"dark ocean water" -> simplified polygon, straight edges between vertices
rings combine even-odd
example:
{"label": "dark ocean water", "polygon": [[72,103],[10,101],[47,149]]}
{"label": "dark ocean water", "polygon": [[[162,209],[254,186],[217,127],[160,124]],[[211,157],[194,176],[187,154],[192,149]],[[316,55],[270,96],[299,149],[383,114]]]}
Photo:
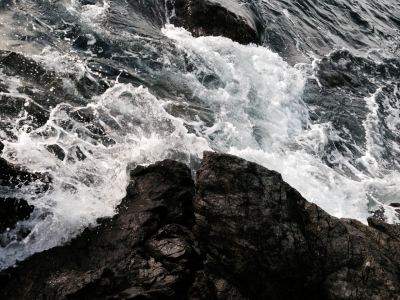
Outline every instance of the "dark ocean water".
{"label": "dark ocean water", "polygon": [[[281,172],[286,181],[301,192],[303,196],[337,217],[350,217],[365,221],[372,210],[384,206],[388,222],[399,222],[389,203],[400,202],[400,103],[399,80],[400,30],[400,1],[239,1],[242,5],[259,17],[265,28],[265,42],[261,45],[241,45],[223,37],[193,37],[185,30],[168,24],[172,2],[167,5],[163,0],[138,1],[48,0],[0,0],[0,138],[5,145],[2,157],[33,172],[47,173],[52,179],[52,187],[43,194],[34,192],[44,183],[37,181],[16,190],[4,185],[0,186],[2,196],[23,198],[36,207],[31,217],[1,235],[0,268],[6,267],[34,253],[60,244],[79,234],[86,226],[95,225],[97,218],[113,215],[116,206],[124,196],[129,170],[136,166],[170,158],[186,162],[194,171],[198,168],[204,149],[234,154]],[[31,232],[21,237],[20,231]]]}

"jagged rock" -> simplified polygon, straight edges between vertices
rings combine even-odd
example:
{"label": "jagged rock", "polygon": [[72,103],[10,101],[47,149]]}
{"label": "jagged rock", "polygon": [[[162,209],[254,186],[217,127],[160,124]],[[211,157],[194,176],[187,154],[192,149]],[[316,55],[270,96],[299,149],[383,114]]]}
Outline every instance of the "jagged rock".
{"label": "jagged rock", "polygon": [[195,36],[224,36],[243,44],[254,42],[262,43],[265,38],[264,28],[261,21],[254,12],[244,7],[234,0],[177,0],[173,2],[168,1],[167,5],[172,15],[170,22],[176,26],[183,27],[189,31]]}
{"label": "jagged rock", "polygon": [[98,227],[89,228],[69,244],[35,254],[15,267],[0,272],[0,298],[5,299],[223,299],[388,299],[400,299],[399,281],[400,265],[400,227],[388,224],[375,218],[368,218],[369,227],[353,219],[339,219],[331,216],[316,205],[308,202],[294,189],[283,181],[280,174],[232,155],[205,152],[201,167],[197,172],[195,185],[191,179],[190,170],[181,163],[167,160],[145,167],[139,167],[132,171],[126,197],[118,207],[118,213],[114,218],[102,220]]}
{"label": "jagged rock", "polygon": [[118,208],[119,213],[111,220],[102,220],[100,226],[86,230],[68,245],[54,248],[32,256],[20,264],[19,268],[10,268],[0,274],[0,299],[109,299],[184,299],[194,274],[196,252],[191,247],[190,229],[195,219],[191,203],[194,191],[194,186],[190,171],[184,164],[165,159],[146,168],[138,167],[132,173],[132,178],[127,190],[127,196],[122,201]]}
{"label": "jagged rock", "polygon": [[373,218],[368,219],[370,227],[352,219],[338,219],[329,215],[316,205],[308,202],[295,190],[283,181],[280,174],[258,165],[230,155],[205,152],[201,168],[197,171],[196,186],[196,194],[193,201],[195,210],[196,222],[193,232],[199,247],[206,256],[204,269],[198,272],[192,292],[196,299],[211,299],[203,292],[213,290],[215,299],[399,299],[399,268],[400,258],[398,250],[400,246],[399,228]]}
{"label": "jagged rock", "polygon": [[[196,224],[194,228],[194,234],[202,251],[207,255],[206,270],[219,279],[210,283],[217,292],[214,296],[218,299],[230,299],[226,297],[218,297],[219,291],[218,283],[222,280],[227,282],[239,291],[227,289],[228,296],[231,293],[243,295],[238,299],[246,298],[253,299],[296,299],[298,295],[307,295],[308,299],[313,299],[317,296],[316,287],[320,280],[321,273],[309,250],[307,241],[296,221],[297,214],[296,201],[302,197],[281,179],[280,174],[258,165],[233,156],[205,152],[201,167],[197,172],[196,181],[196,194],[193,201],[196,215]],[[206,288],[200,285],[199,294]],[[203,295],[197,299],[208,299]]]}

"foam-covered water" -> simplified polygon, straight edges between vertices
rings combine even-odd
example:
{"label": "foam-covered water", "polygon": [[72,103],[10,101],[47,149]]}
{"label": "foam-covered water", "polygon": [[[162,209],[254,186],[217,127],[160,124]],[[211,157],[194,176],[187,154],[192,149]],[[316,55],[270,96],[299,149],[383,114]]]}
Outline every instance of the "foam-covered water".
{"label": "foam-covered water", "polygon": [[111,216],[115,213],[114,209],[124,196],[128,178],[128,165],[132,168],[138,164],[145,164],[168,158],[176,158],[190,165],[192,159],[201,157],[203,150],[210,149],[204,139],[188,133],[182,122],[166,113],[159,101],[144,88],[135,88],[130,85],[116,84],[100,97],[84,107],[73,107],[68,104],[61,104],[52,110],[50,118],[46,125],[28,134],[22,129],[16,143],[5,142],[3,156],[15,164],[27,166],[32,171],[49,174],[53,181],[51,190],[36,197],[32,196],[28,201],[36,207],[31,219],[19,223],[15,230],[5,233],[10,237],[23,226],[32,228],[31,233],[21,242],[14,241],[1,250],[1,263],[6,266],[16,259],[23,259],[28,255],[54,246],[68,240],[90,224],[95,224],[98,217]]}
{"label": "foam-covered water", "polygon": [[[39,181],[24,187],[14,196],[26,199],[35,209],[30,219],[19,223],[15,228],[1,235],[3,246],[0,250],[0,268],[6,267],[36,252],[56,246],[79,234],[85,227],[95,225],[97,217],[113,216],[116,207],[125,194],[129,170],[139,164],[148,164],[168,157],[187,163],[194,171],[198,166],[204,149],[234,154],[280,172],[285,180],[309,200],[317,204],[334,216],[356,218],[365,223],[369,208],[390,203],[400,195],[396,184],[400,178],[398,171],[385,171],[381,161],[379,126],[380,122],[375,99],[380,91],[365,98],[369,113],[364,123],[367,139],[366,149],[358,160],[368,171],[368,175],[355,167],[351,160],[339,151],[330,151],[328,157],[329,163],[347,166],[356,177],[347,176],[328,166],[323,158],[327,156],[326,147],[330,140],[341,140],[331,122],[313,123],[309,116],[311,108],[302,101],[306,78],[315,75],[303,71],[315,67],[310,65],[293,68],[267,48],[250,45],[244,46],[222,37],[209,37],[193,38],[187,31],[167,25],[162,33],[176,44],[178,53],[195,68],[183,72],[175,65],[177,59],[166,49],[160,60],[164,66],[158,71],[149,71],[151,76],[168,76],[170,86],[184,87],[187,97],[178,94],[175,100],[154,97],[149,89],[113,81],[103,95],[93,97],[80,107],[74,106],[67,101],[49,109],[49,120],[41,127],[15,126],[16,141],[6,141],[2,156],[12,163],[27,167],[30,171],[46,173],[52,178],[51,188],[41,195],[33,192]],[[85,78],[95,82],[85,62],[76,60],[71,54],[61,54],[46,47],[41,56],[32,56],[35,61],[63,78],[63,90],[75,90],[73,80]],[[102,6],[87,5],[82,8],[75,0],[67,8],[86,22],[94,22],[94,16],[103,16],[109,7],[105,1]],[[3,80],[10,82],[10,93],[31,101],[29,97],[17,89],[20,83],[17,77],[1,73]],[[15,239],[16,234],[23,227],[32,231],[22,240]],[[395,218],[391,208],[386,206],[390,222]],[[92,35],[88,42],[97,43]],[[19,118],[25,117],[23,111]]]}
{"label": "foam-covered water", "polygon": [[[305,198],[317,204],[334,216],[355,218],[366,222],[368,208],[396,201],[400,193],[395,184],[400,175],[396,172],[387,172],[383,175],[384,166],[379,163],[380,155],[375,148],[379,146],[376,140],[371,140],[374,135],[382,136],[376,132],[376,111],[375,94],[365,98],[370,111],[365,124],[368,140],[367,150],[359,160],[370,172],[371,176],[367,176],[356,168],[338,151],[329,152],[330,163],[344,164],[356,174],[356,180],[340,174],[326,165],[322,158],[326,156],[325,147],[329,140],[340,139],[331,123],[313,124],[309,118],[309,107],[301,100],[306,74],[290,67],[277,55],[262,47],[241,46],[222,38],[202,38],[194,39],[183,30],[167,26],[165,33],[193,56],[200,57],[222,80],[227,85],[217,90],[210,90],[197,83],[194,92],[209,105],[216,115],[216,124],[210,128],[202,128],[201,132],[214,150],[233,154],[261,164],[271,169],[279,171],[287,182],[300,191]],[[391,207],[386,207],[388,212],[393,211]],[[393,213],[391,215],[389,222],[393,221]]]}

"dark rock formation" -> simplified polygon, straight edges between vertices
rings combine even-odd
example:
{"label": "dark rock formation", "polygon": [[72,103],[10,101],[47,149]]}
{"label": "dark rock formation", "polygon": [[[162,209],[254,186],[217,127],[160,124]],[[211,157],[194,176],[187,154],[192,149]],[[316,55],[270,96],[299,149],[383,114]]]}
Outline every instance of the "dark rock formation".
{"label": "dark rock formation", "polygon": [[139,167],[132,171],[127,195],[118,208],[118,213],[113,219],[101,220],[98,227],[86,229],[80,236],[68,244],[35,254],[15,267],[0,272],[0,298],[5,299],[400,299],[400,228],[370,217],[369,227],[355,220],[332,217],[314,204],[308,202],[295,190],[283,181],[279,173],[231,155],[206,152],[194,186],[188,167],[180,163],[167,160],[145,167]]}
{"label": "dark rock formation", "polygon": [[[311,253],[306,239],[297,221],[300,221],[297,201],[302,199],[298,193],[283,181],[279,173],[267,169],[254,163],[248,162],[233,156],[205,153],[201,168],[197,171],[196,186],[196,195],[193,200],[196,216],[196,224],[194,234],[202,250],[207,256],[204,271],[199,271],[196,280],[198,299],[210,299],[201,291],[206,290],[206,285],[211,285],[217,293],[227,294],[220,299],[235,297],[253,299],[301,299],[307,296],[309,300],[317,297],[316,288],[319,284],[321,273]],[[215,279],[208,283],[200,279],[211,273]],[[221,281],[228,282],[221,287],[217,285]]]}
{"label": "dark rock formation", "polygon": [[195,36],[224,36],[243,44],[254,42],[262,43],[265,37],[264,28],[260,19],[251,10],[247,9],[234,0],[177,0],[172,2],[168,0],[167,5],[170,14],[173,14],[170,21],[174,25],[185,28]]}
{"label": "dark rock formation", "polygon": [[195,210],[196,222],[193,232],[199,247],[206,256],[203,270],[198,271],[193,289],[197,299],[211,299],[206,293],[218,295],[217,299],[377,299],[397,299],[399,294],[400,248],[399,227],[371,218],[369,220],[370,227],[352,219],[338,219],[329,215],[316,205],[308,202],[295,190],[282,180],[280,174],[258,165],[230,155],[205,153],[201,168],[197,171],[196,194],[193,201]]}
{"label": "dark rock formation", "polygon": [[193,211],[191,202],[194,192],[194,187],[190,170],[183,164],[168,160],[144,168],[139,166],[132,174],[132,179],[128,187],[127,195],[118,208],[119,213],[111,220],[102,220],[100,226],[87,229],[68,245],[54,248],[34,255],[20,264],[19,268],[10,268],[2,273],[0,299],[108,299],[107,297],[119,299],[184,299],[194,275],[195,260],[196,253],[191,246],[192,241],[189,229],[194,221]]}
{"label": "dark rock formation", "polygon": [[18,221],[28,219],[34,208],[31,204],[30,206],[27,201],[23,199],[7,198],[0,197],[0,233],[5,231],[5,230],[13,228]]}

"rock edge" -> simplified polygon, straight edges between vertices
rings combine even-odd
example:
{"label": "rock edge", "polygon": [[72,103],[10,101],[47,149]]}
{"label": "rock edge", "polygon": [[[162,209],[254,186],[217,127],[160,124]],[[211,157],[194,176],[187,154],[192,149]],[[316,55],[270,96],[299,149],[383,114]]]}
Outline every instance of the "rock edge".
{"label": "rock edge", "polygon": [[35,254],[15,267],[0,272],[0,298],[5,299],[399,299],[400,233],[398,226],[388,224],[373,218],[368,219],[369,227],[353,219],[339,219],[331,216],[316,205],[305,200],[298,192],[283,181],[279,173],[231,155],[204,151],[204,157],[194,183],[189,170],[183,163],[167,160],[133,170],[126,196],[118,207],[118,214],[111,219],[101,220],[98,227],[86,229],[82,234],[68,244]]}

